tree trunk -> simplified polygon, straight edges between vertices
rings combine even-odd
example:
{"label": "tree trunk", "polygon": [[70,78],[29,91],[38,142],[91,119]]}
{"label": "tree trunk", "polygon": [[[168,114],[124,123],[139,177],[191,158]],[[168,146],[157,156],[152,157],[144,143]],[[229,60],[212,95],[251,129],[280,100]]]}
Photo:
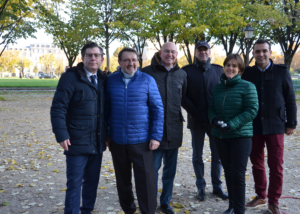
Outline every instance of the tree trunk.
{"label": "tree trunk", "polygon": [[293,56],[290,55],[292,54],[284,54],[284,61],[285,65],[289,66],[288,67],[288,71],[290,72],[291,63],[292,63]]}

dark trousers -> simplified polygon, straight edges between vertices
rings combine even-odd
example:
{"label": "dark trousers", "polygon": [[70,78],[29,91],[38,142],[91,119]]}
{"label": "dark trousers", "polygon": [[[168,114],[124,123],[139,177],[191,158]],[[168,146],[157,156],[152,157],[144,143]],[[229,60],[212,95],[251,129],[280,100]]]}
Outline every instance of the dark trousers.
{"label": "dark trousers", "polygon": [[157,192],[158,180],[158,172],[161,166],[162,161],[163,159],[164,168],[163,166],[162,183],[163,187],[162,189],[162,193],[160,197],[160,204],[163,205],[167,205],[169,204],[172,197],[173,188],[173,184],[176,173],[177,160],[178,154],[178,148],[174,149],[158,149],[153,151],[153,156],[155,173],[156,185],[156,190]]}
{"label": "dark trousers", "polygon": [[133,214],[136,210],[136,206],[134,202],[134,197],[132,189],[132,165],[135,179],[136,192],[140,209],[142,214],[154,214],[156,209],[157,204],[156,199],[156,189],[154,172],[153,159],[153,154],[149,147],[149,142],[145,143],[126,145],[121,145],[111,142],[111,150],[115,172],[117,184],[117,188],[121,207],[126,214]]}
{"label": "dark trousers", "polygon": [[265,199],[268,196],[266,195],[267,189],[267,181],[265,169],[265,156],[264,151],[265,145],[267,146],[268,156],[268,165],[270,170],[269,181],[269,187],[268,192],[269,204],[273,204],[278,205],[278,201],[281,196],[282,192],[283,180],[283,165],[284,143],[284,134],[264,135],[259,135],[255,134],[252,139],[253,148],[250,157],[252,164],[253,174],[255,185],[255,191],[259,198]]}
{"label": "dark trousers", "polygon": [[215,145],[214,138],[211,134],[211,130],[199,129],[191,129],[192,143],[193,152],[192,159],[194,170],[196,177],[196,185],[198,189],[205,189],[206,185],[206,182],[204,178],[204,173],[203,150],[205,137],[205,133],[208,135],[209,139],[210,146],[211,152],[211,179],[214,191],[222,188],[221,175],[222,165]]}
{"label": "dark trousers", "polygon": [[[65,201],[65,207],[64,214],[79,214],[79,209],[82,214],[90,214],[94,209],[94,205],[96,200],[98,183],[99,183],[100,172],[102,159],[102,152],[101,154],[76,156],[66,155],[66,163],[67,167],[66,171],[67,179],[67,187]],[[82,191],[82,205],[80,208],[80,197]]]}
{"label": "dark trousers", "polygon": [[234,208],[234,214],[245,214],[245,174],[247,167],[248,158],[251,152],[252,144],[251,138],[242,138],[220,139],[215,136],[215,141],[224,170],[228,193],[229,199],[229,207]]}

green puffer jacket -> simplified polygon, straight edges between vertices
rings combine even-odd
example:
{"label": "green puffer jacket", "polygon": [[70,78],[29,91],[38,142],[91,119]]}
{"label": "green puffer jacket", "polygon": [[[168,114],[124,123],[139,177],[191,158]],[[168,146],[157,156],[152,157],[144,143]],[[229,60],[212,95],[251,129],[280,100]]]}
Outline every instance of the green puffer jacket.
{"label": "green puffer jacket", "polygon": [[211,134],[219,138],[228,138],[253,137],[253,131],[252,120],[256,117],[258,110],[258,100],[257,93],[255,85],[247,81],[241,79],[241,77],[238,73],[234,78],[228,80],[224,73],[220,78],[221,83],[220,83],[214,87],[212,95],[208,114],[210,122],[212,123],[213,119],[217,117],[221,119],[226,123],[230,125],[231,129],[230,132],[226,133],[223,132],[219,129],[213,127]]}

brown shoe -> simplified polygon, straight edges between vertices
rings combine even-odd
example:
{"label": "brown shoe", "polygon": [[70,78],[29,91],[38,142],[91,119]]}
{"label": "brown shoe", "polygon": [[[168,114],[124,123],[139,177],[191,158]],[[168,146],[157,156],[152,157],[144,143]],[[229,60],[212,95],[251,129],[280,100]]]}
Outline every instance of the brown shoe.
{"label": "brown shoe", "polygon": [[268,205],[267,204],[267,200],[265,199],[260,199],[257,195],[256,197],[245,205],[246,208],[251,209],[260,207]]}
{"label": "brown shoe", "polygon": [[269,205],[268,207],[268,211],[272,214],[288,214],[288,213],[281,211],[279,207],[276,205]]}

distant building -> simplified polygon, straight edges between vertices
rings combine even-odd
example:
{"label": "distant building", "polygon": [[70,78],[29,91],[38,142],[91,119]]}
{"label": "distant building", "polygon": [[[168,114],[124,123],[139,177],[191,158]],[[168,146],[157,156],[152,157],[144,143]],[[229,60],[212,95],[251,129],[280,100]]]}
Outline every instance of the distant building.
{"label": "distant building", "polygon": [[[62,60],[65,65],[68,65],[68,61],[63,50],[52,44],[48,43],[34,43],[27,46],[17,46],[11,45],[7,46],[7,50],[12,51],[19,51],[21,56],[28,58],[32,63],[30,70],[30,73],[33,73],[33,69],[36,65],[38,69],[38,71],[42,71],[42,66],[39,62],[40,58],[41,57],[46,54],[52,53],[58,60]],[[20,71],[16,71],[16,76],[18,76]],[[27,68],[25,72],[25,74],[29,72]]]}

